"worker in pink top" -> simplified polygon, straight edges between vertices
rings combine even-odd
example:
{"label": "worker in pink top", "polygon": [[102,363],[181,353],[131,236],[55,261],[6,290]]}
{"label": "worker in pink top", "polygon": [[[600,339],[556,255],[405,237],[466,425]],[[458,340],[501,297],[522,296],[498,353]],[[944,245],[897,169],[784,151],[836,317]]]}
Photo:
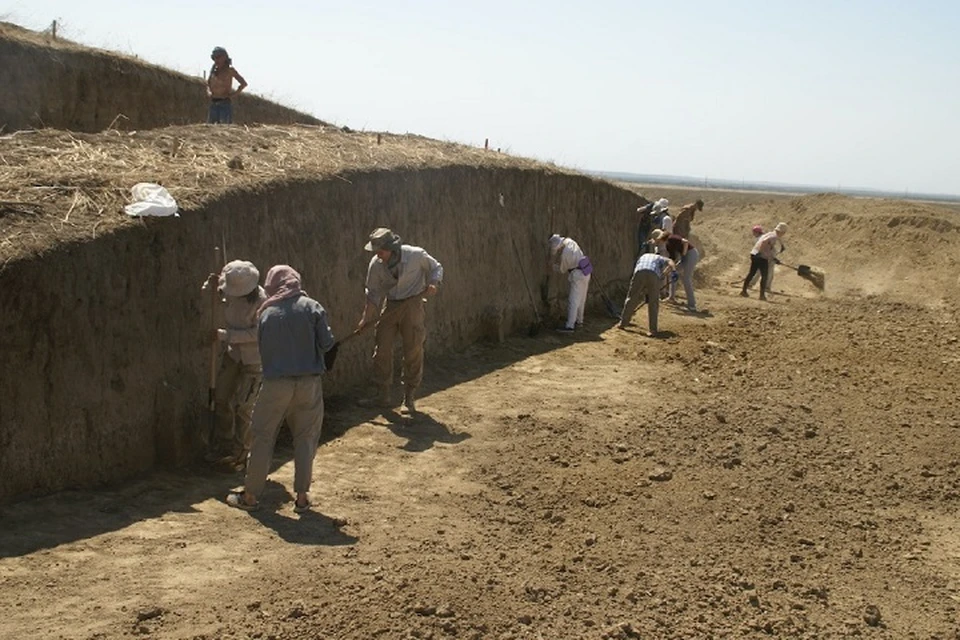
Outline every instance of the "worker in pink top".
{"label": "worker in pink top", "polygon": [[787,230],[786,224],[781,222],[776,225],[774,231],[763,234],[758,239],[751,252],[751,265],[750,270],[743,283],[741,296],[749,297],[747,290],[750,282],[756,273],[760,272],[760,299],[765,301],[768,286],[769,266],[775,259],[776,251],[775,247]]}
{"label": "worker in pink top", "polygon": [[[776,260],[768,261],[768,274],[767,293],[773,293],[774,280]],[[753,236],[755,240],[764,234],[763,229],[761,225],[755,225],[752,229]],[[752,278],[751,279],[747,289],[752,289],[759,277],[759,273]],[[782,253],[786,248],[782,241],[780,243],[780,248],[778,253]]]}

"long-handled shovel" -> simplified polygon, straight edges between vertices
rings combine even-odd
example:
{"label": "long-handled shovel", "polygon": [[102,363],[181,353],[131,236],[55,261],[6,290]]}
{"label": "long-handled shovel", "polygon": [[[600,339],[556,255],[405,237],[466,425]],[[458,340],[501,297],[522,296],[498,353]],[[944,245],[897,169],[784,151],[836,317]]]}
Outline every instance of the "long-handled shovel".
{"label": "long-handled shovel", "polygon": [[[216,284],[211,283],[210,290],[210,338],[211,342],[209,362],[209,379],[207,408],[208,412],[208,427],[203,435],[204,444],[209,445],[215,432],[216,422],[216,405],[215,401],[216,385],[220,352],[220,342],[217,335],[218,325],[217,309],[220,303],[220,293]],[[215,273],[222,268],[221,250],[218,246],[214,248]]]}
{"label": "long-handled shovel", "polygon": [[[324,354],[324,360],[327,371],[331,371],[335,363],[339,348],[344,344],[363,334],[370,328],[397,315],[398,315],[405,305],[401,304],[395,306],[381,314],[376,322],[369,322],[340,339],[336,341],[332,348]],[[424,296],[427,290],[425,289],[416,296],[411,297],[410,300],[419,297],[424,302],[428,301]]]}
{"label": "long-handled shovel", "polygon": [[777,258],[776,264],[781,265],[796,271],[799,276],[812,283],[818,290],[823,291],[825,288],[825,275],[823,271],[807,265],[801,264],[796,266],[785,263]]}
{"label": "long-handled shovel", "polygon": [[531,290],[529,282],[526,277],[523,267],[522,259],[514,239],[511,239],[512,244],[530,301],[533,309],[536,320],[530,326],[528,330],[528,336],[533,337],[539,334],[542,327],[542,322],[536,302]]}
{"label": "long-handled shovel", "polygon": [[622,314],[622,309],[615,304],[606,294],[600,281],[598,279],[597,284],[600,291],[601,297],[605,306],[608,316],[614,319],[620,319]]}

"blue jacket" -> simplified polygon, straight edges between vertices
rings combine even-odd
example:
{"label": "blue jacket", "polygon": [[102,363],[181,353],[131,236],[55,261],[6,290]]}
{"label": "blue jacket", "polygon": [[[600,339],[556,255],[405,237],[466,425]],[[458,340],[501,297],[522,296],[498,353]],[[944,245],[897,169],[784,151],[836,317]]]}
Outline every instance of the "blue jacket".
{"label": "blue jacket", "polygon": [[328,324],[326,310],[317,302],[305,294],[279,302],[266,308],[259,318],[258,331],[258,341],[264,380],[321,374],[326,370],[323,355],[333,347],[335,340]]}

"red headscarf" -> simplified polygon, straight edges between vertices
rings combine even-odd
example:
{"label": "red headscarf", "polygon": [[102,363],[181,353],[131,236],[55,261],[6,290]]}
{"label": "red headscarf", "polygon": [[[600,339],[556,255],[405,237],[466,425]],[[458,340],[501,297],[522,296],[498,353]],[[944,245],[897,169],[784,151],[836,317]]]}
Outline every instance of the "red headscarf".
{"label": "red headscarf", "polygon": [[261,315],[269,306],[275,305],[283,300],[307,294],[301,289],[301,275],[289,265],[275,265],[268,272],[265,279],[264,288],[268,297],[258,309],[257,316]]}

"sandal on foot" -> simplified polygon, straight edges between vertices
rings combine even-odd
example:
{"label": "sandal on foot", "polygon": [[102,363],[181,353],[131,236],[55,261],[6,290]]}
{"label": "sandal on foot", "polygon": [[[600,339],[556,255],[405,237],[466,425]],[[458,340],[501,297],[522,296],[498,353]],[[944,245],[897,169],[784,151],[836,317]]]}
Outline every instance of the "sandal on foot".
{"label": "sandal on foot", "polygon": [[231,492],[226,498],[226,503],[230,506],[246,511],[256,511],[260,506],[259,502],[252,504],[247,503],[244,497],[246,492]]}
{"label": "sandal on foot", "polygon": [[312,506],[311,502],[308,500],[305,505],[300,505],[295,501],[294,505],[294,509],[293,509],[295,513],[302,513],[306,512],[310,510]]}

